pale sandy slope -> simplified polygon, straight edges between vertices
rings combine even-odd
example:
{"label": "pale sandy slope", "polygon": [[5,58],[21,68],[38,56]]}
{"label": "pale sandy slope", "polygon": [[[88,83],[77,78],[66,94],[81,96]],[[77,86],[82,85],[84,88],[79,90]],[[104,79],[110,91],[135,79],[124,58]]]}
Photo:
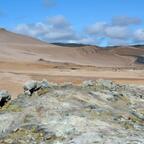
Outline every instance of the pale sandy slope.
{"label": "pale sandy slope", "polygon": [[[102,50],[98,48],[90,46],[77,48],[75,47],[62,47],[48,44],[38,40],[28,37],[12,33],[2,29],[1,31],[0,29],[0,59],[1,61],[6,60],[19,61],[36,62],[41,58],[45,60],[51,61],[62,62],[69,62],[79,64],[92,65],[106,67],[115,67],[115,66],[119,67],[130,66],[134,64],[135,59],[134,57],[122,56],[118,54],[119,53],[112,50]],[[144,53],[143,49],[141,53]]]}
{"label": "pale sandy slope", "polygon": [[[6,89],[10,91],[14,97],[19,93],[22,92],[22,86],[25,81],[32,79],[47,79],[51,81],[62,82],[66,81],[70,81],[78,83],[83,80],[90,79],[95,79],[99,78],[112,79],[120,82],[124,82],[137,83],[144,84],[144,71],[143,65],[140,66],[135,64],[136,58],[128,55],[130,52],[130,55],[137,53],[144,54],[144,49],[133,48],[126,48],[103,50],[96,47],[89,46],[83,47],[62,47],[49,44],[43,42],[26,36],[20,35],[6,31],[7,30],[0,29],[0,89]],[[93,67],[86,66],[87,65],[97,66],[97,68]],[[131,67],[135,68],[132,70],[128,69],[125,69]],[[112,67],[109,69],[104,69],[107,67]],[[43,59],[43,62],[38,60]],[[84,64],[85,66],[80,66]],[[140,69],[138,70],[133,70],[135,69]],[[120,68],[124,68],[123,70]],[[52,63],[57,62],[59,63]]]}

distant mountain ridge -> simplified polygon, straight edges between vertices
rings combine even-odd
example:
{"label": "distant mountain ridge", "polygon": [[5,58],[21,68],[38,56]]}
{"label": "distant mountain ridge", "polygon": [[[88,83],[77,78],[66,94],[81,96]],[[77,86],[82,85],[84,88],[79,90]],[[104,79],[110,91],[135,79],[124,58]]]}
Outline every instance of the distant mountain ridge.
{"label": "distant mountain ridge", "polygon": [[75,43],[68,43],[58,42],[55,42],[51,43],[51,44],[59,46],[72,47],[80,47],[87,46],[91,46],[99,48],[117,48],[122,47],[120,48],[125,47],[131,47],[140,48],[144,48],[144,45],[137,45],[139,44],[134,45],[130,45],[120,46],[122,45],[116,46],[110,46],[102,47],[97,45],[91,44]]}
{"label": "distant mountain ridge", "polygon": [[90,46],[94,46],[99,47],[95,45],[86,44],[78,43],[62,43],[58,42],[60,43],[54,42],[56,43],[51,43],[51,44],[59,46],[72,47],[77,47]]}

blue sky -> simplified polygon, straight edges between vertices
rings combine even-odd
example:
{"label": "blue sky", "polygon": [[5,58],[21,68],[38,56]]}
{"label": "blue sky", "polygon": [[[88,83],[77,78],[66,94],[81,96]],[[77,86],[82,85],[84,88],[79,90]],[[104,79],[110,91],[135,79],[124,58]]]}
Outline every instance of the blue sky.
{"label": "blue sky", "polygon": [[144,9],[143,11],[144,0],[0,0],[0,27],[3,27],[9,30],[28,35],[50,42],[73,42],[82,43],[95,44],[103,46],[107,45],[140,44],[144,44]]}

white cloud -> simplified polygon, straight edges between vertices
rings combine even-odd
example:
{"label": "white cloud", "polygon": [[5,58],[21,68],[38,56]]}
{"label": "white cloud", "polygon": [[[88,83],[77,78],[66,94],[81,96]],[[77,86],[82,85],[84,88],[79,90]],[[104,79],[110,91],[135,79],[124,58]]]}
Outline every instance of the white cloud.
{"label": "white cloud", "polygon": [[120,16],[116,16],[118,17],[113,17],[112,19],[112,23],[113,25],[122,26],[135,25],[141,24],[141,22],[142,22],[140,18],[136,17]]}
{"label": "white cloud", "polygon": [[84,29],[84,33],[80,32],[78,33],[70,23],[64,16],[60,15],[52,17],[51,17],[50,17],[43,21],[32,24],[23,24],[17,25],[14,31],[20,33],[28,35],[34,37],[44,40],[48,42],[73,42],[77,43],[94,44],[102,45],[108,43],[106,44],[115,45],[123,45],[128,44],[131,42],[144,42],[144,29],[130,29],[132,28],[128,26],[131,24],[138,24],[138,20],[130,19],[124,23],[122,20],[121,23],[117,19],[117,26],[115,21],[115,25],[113,19],[111,23],[101,22],[97,22],[94,24],[88,26]]}
{"label": "white cloud", "polygon": [[76,39],[76,37],[75,33],[71,31],[72,32],[64,31],[57,31],[53,30],[51,31],[45,35],[45,39],[49,41],[65,41],[73,39]]}
{"label": "white cloud", "polygon": [[137,41],[144,41],[144,29],[139,29],[135,31],[134,34],[134,40]]}
{"label": "white cloud", "polygon": [[116,39],[127,39],[130,35],[130,33],[127,27],[117,26],[109,26],[111,27],[107,27],[105,30],[105,36],[108,37]]}
{"label": "white cloud", "polygon": [[89,44],[95,44],[96,42],[96,40],[94,38],[90,37],[82,37],[72,42],[76,43]]}
{"label": "white cloud", "polygon": [[60,41],[64,42],[68,40],[73,40],[77,39],[77,37],[76,33],[73,29],[72,27],[66,19],[62,16],[57,16],[49,18],[44,22],[40,22],[33,24],[22,24],[18,25],[15,29],[16,32],[24,34],[35,37],[45,40],[49,42]]}
{"label": "white cloud", "polygon": [[55,28],[60,29],[62,28],[67,29],[65,28],[70,28],[71,27],[70,23],[66,20],[64,16],[60,15],[56,16],[53,17],[49,18],[48,19],[48,24],[52,25],[54,29]]}
{"label": "white cloud", "polygon": [[130,25],[136,25],[141,23],[141,20],[139,18],[133,17],[122,16],[120,17],[114,17],[110,23],[102,22],[98,22],[94,24],[87,27],[85,31],[88,36],[91,37],[95,37],[95,39],[101,43],[103,43],[103,41],[107,41],[108,44],[123,45],[127,44],[131,41],[140,41],[144,40],[144,31],[140,29],[141,30],[136,30],[136,33],[134,29],[131,29]]}
{"label": "white cloud", "polygon": [[98,22],[94,24],[87,27],[86,30],[85,30],[87,34],[94,35],[103,35],[106,27],[107,27],[107,23],[103,22]]}
{"label": "white cloud", "polygon": [[127,28],[129,27],[121,26],[114,26],[109,24],[103,23],[97,23],[93,25],[92,25],[88,27],[87,26],[86,33],[87,34],[90,36],[94,36],[98,38],[100,37],[103,38],[103,37],[107,38],[122,39],[127,39],[130,35],[131,33],[129,29]]}

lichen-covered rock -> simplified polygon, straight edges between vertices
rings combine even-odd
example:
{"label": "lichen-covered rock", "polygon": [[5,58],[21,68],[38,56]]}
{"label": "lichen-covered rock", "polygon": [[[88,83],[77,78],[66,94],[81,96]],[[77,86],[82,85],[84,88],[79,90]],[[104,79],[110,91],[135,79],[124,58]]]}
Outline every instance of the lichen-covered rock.
{"label": "lichen-covered rock", "polygon": [[[125,143],[128,144],[143,144],[144,140],[144,136],[143,129],[144,128],[143,117],[144,109],[143,100],[139,95],[143,95],[144,87],[142,86],[135,86],[125,85],[125,86],[116,84],[111,81],[106,81],[98,80],[96,81],[85,81],[82,85],[65,84],[48,84],[47,81],[38,83],[40,87],[40,90],[35,89],[37,94],[34,94],[30,97],[24,94],[19,95],[17,99],[11,101],[8,106],[3,107],[0,114],[0,144],[69,144],[94,144],[92,143],[121,144]],[[29,87],[29,89],[37,87],[34,83]],[[45,91],[42,95],[39,92],[39,90]],[[137,110],[133,113],[132,111],[133,109]]]}
{"label": "lichen-covered rock", "polygon": [[40,82],[40,87],[43,88],[48,88],[49,86],[49,84],[47,80],[44,80]]}
{"label": "lichen-covered rock", "polygon": [[21,113],[11,113],[7,112],[9,113],[0,113],[0,137],[1,137],[5,136],[11,132],[17,130],[15,129],[19,128],[23,120],[23,116],[25,116],[20,114]]}
{"label": "lichen-covered rock", "polygon": [[82,87],[89,87],[94,86],[95,82],[91,80],[87,80],[89,81],[85,81],[82,83]]}
{"label": "lichen-covered rock", "polygon": [[110,80],[106,80],[100,79],[95,81],[91,80],[85,81],[82,83],[82,87],[85,88],[89,88],[97,90],[105,90],[116,91],[118,89],[124,88],[124,86],[114,83]]}
{"label": "lichen-covered rock", "polygon": [[46,80],[40,81],[30,80],[32,81],[28,81],[24,84],[23,89],[24,87],[24,93],[28,95],[32,95],[33,93],[33,92],[37,91],[42,88],[42,89],[50,87],[49,86],[49,85],[47,81]]}
{"label": "lichen-covered rock", "polygon": [[23,87],[25,92],[28,92],[26,91],[30,92],[30,94],[37,89],[37,81],[31,80],[32,81],[27,81],[24,85]]}
{"label": "lichen-covered rock", "polygon": [[144,121],[144,114],[139,113],[135,110],[132,110],[131,112],[134,116],[143,121]]}
{"label": "lichen-covered rock", "polygon": [[9,91],[4,90],[0,90],[0,107],[4,106],[5,104],[6,103],[11,100],[11,95],[7,92]]}

